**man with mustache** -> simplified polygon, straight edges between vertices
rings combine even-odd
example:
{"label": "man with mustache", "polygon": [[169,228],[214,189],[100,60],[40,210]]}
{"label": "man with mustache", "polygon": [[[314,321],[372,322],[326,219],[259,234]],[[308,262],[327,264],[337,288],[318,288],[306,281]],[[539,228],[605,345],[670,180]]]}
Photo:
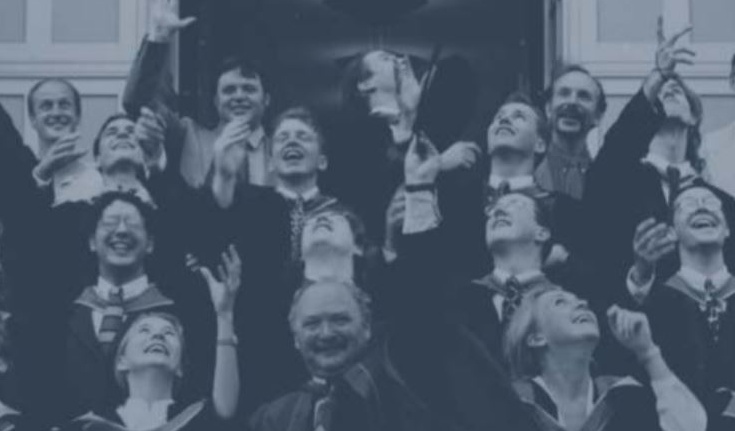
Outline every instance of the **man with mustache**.
{"label": "man with mustache", "polygon": [[584,176],[592,160],[587,147],[587,138],[590,131],[597,126],[605,112],[607,106],[605,93],[600,81],[593,77],[587,69],[577,65],[572,65],[564,68],[557,74],[546,94],[546,110],[551,123],[552,135],[549,146],[544,159],[535,172],[537,180],[543,188],[567,194],[577,199],[581,199],[584,191]]}
{"label": "man with mustache", "polygon": [[[627,300],[628,293],[620,287],[620,281],[630,277],[645,281],[655,274],[657,279],[666,280],[680,267],[676,255],[671,252],[676,239],[666,225],[671,223],[674,200],[683,186],[698,185],[710,189],[722,202],[723,212],[729,223],[735,220],[735,201],[724,192],[704,181],[700,175],[702,164],[698,154],[699,144],[699,127],[702,117],[702,105],[696,94],[689,89],[675,71],[679,64],[691,64],[692,51],[677,46],[677,40],[692,29],[686,29],[667,39],[663,35],[663,23],[659,22],[658,36],[659,40],[654,70],[648,75],[641,89],[626,106],[619,117],[606,134],[605,143],[587,175],[587,190],[584,201],[586,213],[594,229],[586,229],[592,244],[603,246],[590,247],[590,254],[604,275],[603,280],[610,280],[610,285],[598,284],[599,294],[609,303]],[[652,274],[629,270],[634,262],[631,243],[642,253],[657,261]],[[735,249],[729,237],[724,248],[725,258],[728,263],[735,263]]]}
{"label": "man with mustache", "polygon": [[[723,211],[723,203],[709,187],[693,186],[682,190],[673,204],[673,229],[678,241],[677,249],[681,264],[677,273],[667,279],[651,280],[639,286],[629,282],[629,289],[638,303],[649,316],[654,336],[671,368],[698,397],[708,411],[711,425],[708,429],[719,430],[731,429],[735,412],[735,370],[732,365],[735,361],[735,278],[730,274],[723,249],[730,234],[729,224]],[[636,257],[636,268],[644,268],[653,264],[648,256],[639,253]],[[724,411],[729,401],[730,406]]]}
{"label": "man with mustache", "polygon": [[270,151],[270,145],[262,127],[263,115],[270,103],[264,76],[254,64],[232,58],[224,61],[218,71],[214,103],[217,113],[217,123],[214,128],[210,128],[190,118],[180,117],[175,106],[175,99],[170,80],[165,70],[171,41],[177,32],[196,21],[192,17],[179,19],[176,2],[171,0],[152,0],[150,30],[140,49],[131,71],[124,94],[123,105],[128,113],[137,117],[145,105],[164,117],[167,126],[177,138],[168,139],[167,157],[169,163],[178,168],[187,183],[196,188],[205,183],[211,170],[215,152],[214,140],[221,139],[240,145],[245,151],[246,161],[241,167],[237,177],[244,182],[257,185],[272,185],[273,180],[268,170]]}

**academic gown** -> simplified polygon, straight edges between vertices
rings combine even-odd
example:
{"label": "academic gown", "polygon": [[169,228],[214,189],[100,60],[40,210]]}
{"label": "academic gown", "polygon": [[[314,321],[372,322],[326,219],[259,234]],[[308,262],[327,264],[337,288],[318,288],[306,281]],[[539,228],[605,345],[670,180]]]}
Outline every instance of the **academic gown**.
{"label": "academic gown", "polygon": [[[594,407],[580,431],[628,431],[637,430],[654,431],[661,430],[656,409],[656,403],[654,393],[630,377],[601,376],[594,379]],[[566,431],[559,422],[557,408],[545,390],[532,380],[524,379],[514,383],[515,388],[522,400],[528,412],[542,431]]]}
{"label": "academic gown", "polygon": [[727,283],[717,291],[716,296],[726,302],[726,310],[720,317],[720,325],[718,337],[715,341],[709,328],[706,315],[700,308],[705,294],[693,290],[680,276],[676,275],[665,281],[654,285],[644,305],[644,309],[649,318],[654,340],[660,347],[667,363],[675,374],[683,381],[700,400],[712,417],[719,416],[725,406],[723,396],[716,393],[723,389],[735,390],[735,310],[735,278],[731,277]]}
{"label": "academic gown", "polygon": [[[628,296],[625,287],[626,274],[633,263],[633,240],[636,226],[651,216],[664,223],[670,219],[670,210],[662,186],[661,176],[652,166],[642,163],[641,159],[648,153],[650,143],[664,120],[663,108],[655,109],[641,90],[627,104],[617,120],[605,135],[604,145],[586,175],[586,188],[583,202],[586,220],[579,228],[589,240],[586,250],[600,272],[592,292],[595,300],[607,304],[617,302],[625,304]],[[730,226],[735,226],[735,200],[724,192],[697,177],[692,183],[708,188],[722,201],[724,214]],[[672,253],[656,265],[656,277],[665,280],[679,269],[678,255]],[[729,267],[733,267],[735,263],[735,239],[732,235],[725,243],[725,257]]]}

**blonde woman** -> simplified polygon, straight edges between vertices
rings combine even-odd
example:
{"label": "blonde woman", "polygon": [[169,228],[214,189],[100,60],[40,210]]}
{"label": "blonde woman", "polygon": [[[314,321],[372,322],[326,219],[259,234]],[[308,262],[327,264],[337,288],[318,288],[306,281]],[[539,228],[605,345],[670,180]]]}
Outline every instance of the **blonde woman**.
{"label": "blonde woman", "polygon": [[589,308],[587,302],[566,291],[557,288],[539,287],[528,292],[509,324],[505,335],[504,350],[514,377],[516,390],[541,429],[545,431],[649,431],[702,431],[706,429],[707,418],[703,408],[684,384],[671,372],[653,341],[647,319],[644,314],[627,311],[614,306],[609,309],[607,317],[613,334],[619,342],[633,353],[650,378],[650,388],[630,377],[592,376],[591,369],[594,352],[600,338],[600,329],[597,318]]}

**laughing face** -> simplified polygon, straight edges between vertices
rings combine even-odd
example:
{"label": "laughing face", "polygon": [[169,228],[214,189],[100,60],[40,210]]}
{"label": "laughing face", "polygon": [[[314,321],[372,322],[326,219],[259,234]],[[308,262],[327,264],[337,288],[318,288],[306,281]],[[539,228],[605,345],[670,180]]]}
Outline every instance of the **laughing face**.
{"label": "laughing face", "polygon": [[356,299],[347,287],[341,284],[324,282],[310,287],[303,293],[296,307],[292,327],[295,338],[295,344],[310,371],[318,377],[329,377],[341,372],[353,364],[370,339],[370,330],[369,325],[362,313]]}
{"label": "laughing face", "polygon": [[308,218],[305,223],[302,235],[302,255],[306,258],[312,255],[322,253],[335,253],[345,255],[355,255],[360,253],[355,241],[354,233],[350,224],[346,217],[342,214],[338,212],[323,212]]}
{"label": "laughing face", "polygon": [[499,151],[514,151],[526,154],[543,153],[545,149],[545,144],[538,132],[539,120],[537,115],[531,107],[525,104],[513,102],[504,105],[499,109],[487,131],[487,138],[489,155]]}
{"label": "laughing face", "polygon": [[694,248],[705,245],[714,245],[722,247],[730,232],[724,214],[721,201],[709,190],[700,186],[686,190],[680,194],[675,203],[674,226],[681,246],[685,248]]}
{"label": "laughing face", "polygon": [[327,167],[327,161],[321,150],[320,137],[311,126],[296,118],[287,118],[279,123],[273,134],[272,146],[274,170],[280,178],[285,178],[297,176],[304,177],[315,175]]}
{"label": "laughing face", "polygon": [[574,294],[560,289],[548,291],[538,298],[534,312],[534,319],[536,323],[536,332],[531,339],[536,347],[544,347],[551,348],[581,341],[598,342],[600,335],[598,322],[595,315],[590,309],[587,302],[578,298]]}
{"label": "laughing face", "polygon": [[236,118],[242,119],[254,128],[260,125],[265,111],[269,103],[269,97],[265,91],[261,80],[257,76],[245,77],[237,68],[222,74],[218,80],[215,104],[221,122],[227,123]]}
{"label": "laughing face", "polygon": [[595,126],[599,120],[598,105],[601,95],[595,81],[588,75],[579,71],[572,71],[559,77],[553,85],[552,94],[547,107],[547,113],[555,132],[563,136],[575,137],[584,136]]}
{"label": "laughing face", "polygon": [[64,136],[75,132],[79,124],[79,108],[76,104],[73,92],[67,85],[59,81],[52,80],[41,85],[33,95],[31,117],[32,124],[42,141],[53,142]]}
{"label": "laughing face", "polygon": [[538,223],[536,215],[536,203],[531,197],[517,193],[511,193],[500,198],[489,211],[486,227],[486,242],[489,249],[500,247],[513,243],[536,243],[541,244],[549,239],[551,232]]}
{"label": "laughing face", "polygon": [[126,333],[122,341],[116,367],[118,371],[132,372],[150,367],[161,368],[176,375],[181,375],[183,335],[179,326],[170,320],[158,315],[142,316],[133,323]]}
{"label": "laughing face", "polygon": [[127,118],[119,118],[107,124],[100,134],[98,161],[101,170],[104,171],[117,164],[122,163],[128,163],[143,167],[144,162],[142,150],[135,136],[135,123],[131,120]]}
{"label": "laughing face", "polygon": [[153,250],[153,240],[148,234],[144,220],[138,209],[132,204],[118,199],[105,208],[98,223],[94,234],[90,240],[90,248],[96,254],[100,265],[112,269],[129,269],[142,268],[146,258]]}

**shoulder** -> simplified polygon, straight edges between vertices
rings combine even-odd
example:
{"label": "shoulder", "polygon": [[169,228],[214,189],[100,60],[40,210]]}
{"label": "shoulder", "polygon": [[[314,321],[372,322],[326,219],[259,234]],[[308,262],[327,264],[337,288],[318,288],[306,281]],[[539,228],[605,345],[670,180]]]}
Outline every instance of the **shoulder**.
{"label": "shoulder", "polygon": [[258,408],[255,413],[249,419],[250,427],[254,431],[259,431],[285,429],[299,409],[308,409],[309,405],[307,393],[296,391],[285,395]]}

